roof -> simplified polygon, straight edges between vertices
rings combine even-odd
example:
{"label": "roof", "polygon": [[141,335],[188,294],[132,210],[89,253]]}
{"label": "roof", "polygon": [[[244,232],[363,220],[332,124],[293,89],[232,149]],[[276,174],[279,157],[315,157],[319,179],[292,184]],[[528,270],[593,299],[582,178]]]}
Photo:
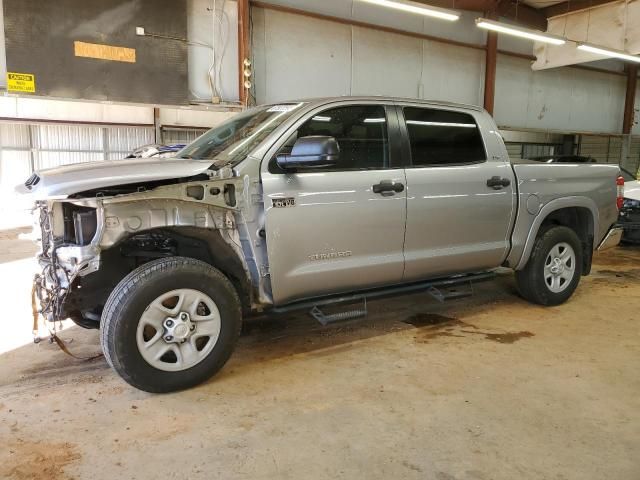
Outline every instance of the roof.
{"label": "roof", "polygon": [[384,102],[405,102],[418,103],[426,105],[460,108],[470,109],[478,111],[484,111],[483,107],[475,105],[435,100],[420,99],[404,97],[397,97],[377,95],[372,95],[368,96],[346,96],[324,97],[315,97],[303,99],[299,99],[281,102],[273,102],[273,104],[299,102],[306,102],[312,104],[321,104],[347,100],[348,101],[369,101],[374,100]]}

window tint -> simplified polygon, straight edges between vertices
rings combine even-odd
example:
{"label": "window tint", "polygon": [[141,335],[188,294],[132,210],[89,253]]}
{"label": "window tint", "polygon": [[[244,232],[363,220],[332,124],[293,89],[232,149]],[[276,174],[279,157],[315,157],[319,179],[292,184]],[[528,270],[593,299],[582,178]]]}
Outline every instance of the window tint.
{"label": "window tint", "polygon": [[481,136],[474,118],[468,114],[448,111],[419,108],[404,108],[404,115],[411,145],[412,162],[413,166],[432,166],[481,162],[486,160],[486,154]]}
{"label": "window tint", "polygon": [[340,146],[340,153],[338,164],[330,169],[322,169],[323,171],[348,170],[381,169],[387,167],[389,163],[389,155],[387,121],[384,107],[361,105],[330,109],[317,114],[300,127],[287,141],[279,153],[289,153],[298,138],[309,136],[333,136]]}

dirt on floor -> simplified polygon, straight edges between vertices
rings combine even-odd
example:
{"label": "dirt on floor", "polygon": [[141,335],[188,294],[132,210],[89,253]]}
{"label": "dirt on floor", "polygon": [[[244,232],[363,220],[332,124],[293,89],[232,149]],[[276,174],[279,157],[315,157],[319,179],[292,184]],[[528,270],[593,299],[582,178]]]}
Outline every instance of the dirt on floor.
{"label": "dirt on floor", "polygon": [[[304,312],[246,321],[237,351],[222,372],[205,384],[181,393],[154,395],[135,390],[119,379],[102,358],[81,362],[62,353],[55,344],[30,342],[31,322],[29,295],[33,246],[11,234],[0,234],[0,299],[9,311],[2,318],[0,349],[0,478],[15,479],[261,479],[395,478],[449,480],[529,479],[640,480],[640,320],[640,249],[622,248],[597,256],[592,275],[583,279],[574,297],[561,307],[547,308],[531,305],[517,297],[511,273],[501,273],[493,280],[473,286],[474,296],[440,304],[424,293],[370,302],[368,318],[323,328]],[[60,333],[73,352],[83,357],[99,353],[98,333],[73,326]]]}

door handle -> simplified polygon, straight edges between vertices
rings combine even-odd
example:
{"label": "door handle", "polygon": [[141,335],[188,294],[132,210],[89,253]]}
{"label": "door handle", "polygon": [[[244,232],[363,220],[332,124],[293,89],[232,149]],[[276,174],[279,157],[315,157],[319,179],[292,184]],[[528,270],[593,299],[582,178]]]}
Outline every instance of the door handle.
{"label": "door handle", "polygon": [[404,191],[404,185],[401,183],[396,183],[390,180],[381,180],[380,183],[373,185],[373,193],[380,194],[383,196],[390,196],[395,193],[399,193]]}
{"label": "door handle", "polygon": [[498,190],[503,188],[509,186],[511,182],[508,178],[502,178],[498,176],[494,176],[489,179],[488,179],[486,183],[488,187],[495,189],[493,190]]}

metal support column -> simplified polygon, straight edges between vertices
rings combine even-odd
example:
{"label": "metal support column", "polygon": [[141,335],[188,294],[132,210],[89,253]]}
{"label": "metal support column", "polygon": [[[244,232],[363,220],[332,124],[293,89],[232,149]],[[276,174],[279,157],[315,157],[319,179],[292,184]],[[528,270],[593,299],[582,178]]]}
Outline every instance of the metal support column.
{"label": "metal support column", "polygon": [[489,31],[487,34],[486,49],[485,74],[484,93],[484,107],[492,116],[494,112],[495,92],[496,71],[497,51],[497,33]]}
{"label": "metal support column", "polygon": [[622,134],[630,134],[634,123],[635,105],[635,101],[637,85],[638,66],[634,64],[628,64],[626,68],[627,74],[626,90]]}
{"label": "metal support column", "polygon": [[249,38],[250,30],[250,11],[249,0],[238,0],[238,48],[239,78],[239,97],[240,103],[244,106],[248,106],[249,96],[249,89],[245,87],[245,80],[250,80],[244,76],[244,72],[247,67],[245,64],[245,59],[250,60],[250,42]]}
{"label": "metal support column", "polygon": [[160,118],[160,109],[156,107],[155,109],[154,107],[154,140],[156,144],[161,144],[163,143],[162,134],[162,128]]}

